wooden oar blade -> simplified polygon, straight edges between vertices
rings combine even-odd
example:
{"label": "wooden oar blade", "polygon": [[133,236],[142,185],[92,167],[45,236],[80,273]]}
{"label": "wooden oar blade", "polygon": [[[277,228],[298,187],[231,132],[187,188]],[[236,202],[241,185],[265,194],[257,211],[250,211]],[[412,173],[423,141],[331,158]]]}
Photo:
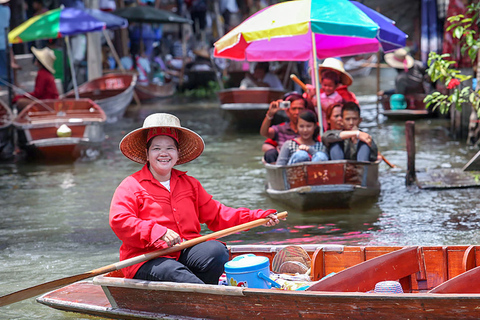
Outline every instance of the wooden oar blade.
{"label": "wooden oar blade", "polygon": [[32,298],[36,296],[53,290],[81,280],[83,280],[91,277],[95,275],[88,272],[60,279],[55,280],[32,287],[15,292],[5,295],[0,297],[0,307],[7,305],[27,299]]}

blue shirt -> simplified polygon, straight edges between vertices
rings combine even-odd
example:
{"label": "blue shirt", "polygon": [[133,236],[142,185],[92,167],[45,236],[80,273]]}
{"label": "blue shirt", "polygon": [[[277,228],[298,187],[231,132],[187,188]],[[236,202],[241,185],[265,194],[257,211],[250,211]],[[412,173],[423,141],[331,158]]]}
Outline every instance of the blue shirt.
{"label": "blue shirt", "polygon": [[11,13],[10,14],[10,9],[8,6],[0,5],[0,50],[6,50],[6,39],[5,28],[9,28],[10,21],[10,17]]}

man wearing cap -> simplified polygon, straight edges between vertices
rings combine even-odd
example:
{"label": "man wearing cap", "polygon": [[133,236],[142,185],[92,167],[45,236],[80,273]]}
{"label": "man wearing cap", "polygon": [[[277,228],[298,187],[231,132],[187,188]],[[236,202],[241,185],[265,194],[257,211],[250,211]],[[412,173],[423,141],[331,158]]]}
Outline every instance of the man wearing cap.
{"label": "man wearing cap", "polygon": [[267,139],[262,147],[262,151],[264,151],[264,161],[268,163],[275,163],[278,157],[279,151],[285,141],[298,137],[297,125],[299,113],[307,108],[307,102],[298,92],[293,92],[286,94],[284,101],[290,102],[290,108],[284,109],[290,121],[284,123],[272,126],[272,121],[275,115],[280,109],[280,103],[283,100],[272,101],[260,128],[260,134]]}
{"label": "man wearing cap", "polygon": [[[109,219],[111,228],[122,242],[120,249],[120,260],[124,260],[154,251],[174,246],[185,240],[190,240],[200,237],[201,224],[206,224],[210,230],[217,231],[268,216],[267,226],[273,226],[279,222],[274,210],[252,210],[245,208],[230,208],[213,199],[196,179],[172,167],[195,160],[204,150],[204,141],[197,133],[180,125],[179,119],[171,114],[158,113],[147,116],[142,127],[127,134],[120,143],[120,150],[130,160],[142,164],[143,168],[122,181],[116,190],[112,199]],[[216,284],[224,271],[224,265],[229,259],[228,251],[224,243],[214,240],[210,240],[182,250],[122,269],[125,277],[153,281],[166,281],[204,284]]]}
{"label": "man wearing cap", "polygon": [[[385,54],[384,58],[386,63],[391,67],[396,69],[398,73],[395,80],[395,89],[384,93],[389,94],[396,93],[406,95],[418,93],[425,93],[426,89],[425,86],[430,86],[426,77],[426,70],[422,63],[422,62],[416,60],[411,56],[408,53],[404,48],[400,48],[391,53]],[[384,94],[381,91],[379,95]]]}

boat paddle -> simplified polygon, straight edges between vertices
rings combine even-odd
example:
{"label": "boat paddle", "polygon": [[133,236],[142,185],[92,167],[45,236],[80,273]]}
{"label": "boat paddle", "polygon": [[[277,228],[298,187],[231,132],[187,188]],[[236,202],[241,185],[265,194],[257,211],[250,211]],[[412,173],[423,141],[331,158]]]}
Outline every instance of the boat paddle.
{"label": "boat paddle", "polygon": [[[247,230],[264,224],[270,219],[262,218],[253,221],[229,228],[209,234],[190,240],[184,242],[175,246],[159,250],[138,256],[99,268],[83,273],[55,280],[38,285],[8,294],[0,297],[0,307],[24,300],[73,283],[85,279],[117,270],[150,260],[157,257],[173,253],[193,246],[206,241],[221,238],[238,232]],[[285,211],[277,214],[278,219],[285,219],[289,213]]]}
{"label": "boat paddle", "polygon": [[302,82],[295,74],[291,74],[290,77],[293,81],[297,83],[302,89],[303,91],[307,92],[308,89],[307,88],[305,84],[305,83]]}
{"label": "boat paddle", "polygon": [[378,154],[386,164],[392,168],[398,168],[398,166],[391,163],[379,152],[378,153]]}

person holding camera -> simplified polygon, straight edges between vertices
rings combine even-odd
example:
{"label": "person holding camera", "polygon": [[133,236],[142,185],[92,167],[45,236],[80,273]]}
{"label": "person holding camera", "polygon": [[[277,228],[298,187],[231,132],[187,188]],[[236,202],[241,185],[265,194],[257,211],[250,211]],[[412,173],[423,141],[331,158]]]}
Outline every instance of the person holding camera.
{"label": "person holding camera", "polygon": [[[260,134],[267,139],[262,147],[262,151],[264,151],[264,161],[268,163],[275,163],[277,160],[279,152],[285,141],[298,137],[297,122],[298,124],[298,116],[307,106],[307,101],[298,92],[292,92],[287,94],[283,100],[272,101],[260,128]],[[272,121],[275,115],[279,110],[285,110],[286,113],[289,119],[287,122],[272,126]]]}

